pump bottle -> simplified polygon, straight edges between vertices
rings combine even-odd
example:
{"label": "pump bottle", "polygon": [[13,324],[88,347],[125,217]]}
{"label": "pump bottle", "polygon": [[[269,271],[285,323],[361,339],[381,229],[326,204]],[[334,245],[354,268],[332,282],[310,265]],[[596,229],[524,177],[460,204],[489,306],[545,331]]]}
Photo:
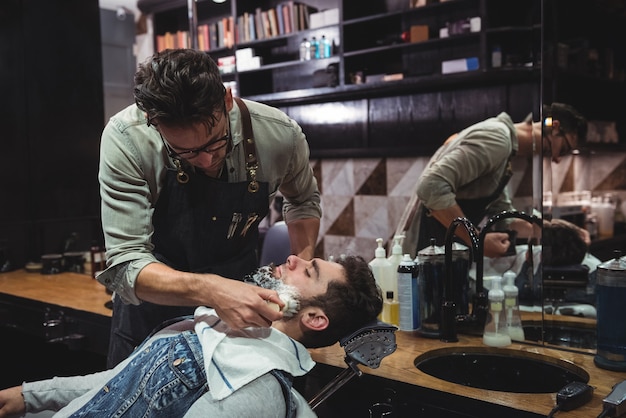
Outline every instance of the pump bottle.
{"label": "pump bottle", "polygon": [[418,286],[418,271],[417,264],[411,258],[409,254],[405,254],[398,268],[398,298],[400,311],[399,320],[399,329],[403,331],[413,331],[419,329],[419,309]]}
{"label": "pump bottle", "polygon": [[393,283],[395,275],[391,264],[387,259],[385,250],[382,245],[384,239],[380,238],[376,238],[377,246],[375,253],[375,257],[370,261],[369,266],[377,283],[381,289],[383,295],[386,295],[386,291],[393,291],[392,283]]}
{"label": "pump bottle", "polygon": [[513,341],[524,341],[525,337],[520,314],[518,298],[519,291],[514,282],[516,275],[514,272],[509,270],[503,274],[504,282],[503,290],[505,297],[505,302],[506,320],[508,333]]}
{"label": "pump bottle", "polygon": [[391,254],[389,255],[388,260],[391,264],[391,268],[393,273],[392,288],[394,295],[398,296],[397,274],[398,268],[403,257],[402,246],[402,242],[405,236],[403,235],[395,235],[393,239],[393,245],[391,250]]}
{"label": "pump bottle", "polygon": [[508,334],[505,311],[503,307],[505,298],[504,292],[501,286],[501,277],[498,276],[493,278],[491,288],[488,293],[489,307],[489,313],[487,321],[485,325],[483,336],[483,344],[495,347],[502,347],[510,345],[512,343],[510,335]]}

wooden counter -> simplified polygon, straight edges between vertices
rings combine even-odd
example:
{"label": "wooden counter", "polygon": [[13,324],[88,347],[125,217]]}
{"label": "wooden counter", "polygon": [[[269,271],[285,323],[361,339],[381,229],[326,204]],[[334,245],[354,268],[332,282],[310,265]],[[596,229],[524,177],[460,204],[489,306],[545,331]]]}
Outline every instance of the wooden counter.
{"label": "wooden counter", "polygon": [[[444,343],[436,339],[423,338],[408,332],[396,331],[397,350],[393,354],[383,359],[380,367],[376,369],[361,367],[364,373],[461,396],[501,405],[546,416],[556,403],[556,393],[538,394],[518,394],[473,388],[444,381],[421,372],[413,365],[416,357],[431,350],[446,347],[483,346],[482,338],[460,335],[458,343]],[[66,273],[55,275],[44,275],[21,271],[0,274],[0,293],[25,300],[32,300],[48,305],[67,308],[110,319],[111,311],[103,305],[111,298],[104,287],[89,276],[72,273]],[[626,373],[613,372],[595,367],[593,360],[593,352],[573,352],[527,344],[513,343],[509,348],[546,355],[567,361],[584,369],[590,376],[589,384],[595,388],[592,401],[579,409],[569,412],[559,411],[556,415],[560,418],[583,418],[596,417],[601,411],[602,400],[611,390],[612,386],[626,378]],[[331,347],[311,350],[314,359],[318,362],[345,369],[344,350],[337,344]]]}
{"label": "wooden counter", "polygon": [[107,293],[105,287],[88,275],[73,273],[64,273],[52,275],[43,275],[39,273],[30,273],[24,270],[19,270],[0,274],[0,293],[37,301],[58,306],[110,317],[112,316],[112,310],[105,307],[105,303],[111,300],[111,295]]}
{"label": "wooden counter", "polygon": [[[365,373],[443,392],[492,403],[520,410],[547,416],[556,403],[556,393],[519,394],[472,388],[462,385],[447,382],[424,373],[414,366],[415,357],[434,349],[455,347],[484,346],[480,337],[459,335],[459,343],[444,343],[439,340],[420,337],[410,332],[396,331],[397,351],[383,359],[378,370],[361,366],[360,369]],[[564,360],[582,368],[590,375],[589,385],[595,388],[592,401],[577,410],[567,412],[559,411],[555,416],[562,418],[586,418],[595,417],[602,411],[602,399],[608,395],[614,384],[626,379],[626,373],[614,372],[598,368],[593,364],[593,354],[573,352],[527,344],[514,343],[506,348],[547,355]],[[315,361],[337,367],[346,368],[344,359],[345,351],[337,344],[331,347],[310,350]]]}
{"label": "wooden counter", "polygon": [[62,342],[76,350],[83,350],[106,356],[108,350],[112,311],[104,305],[111,300],[111,295],[107,293],[105,287],[88,275],[73,273],[64,273],[52,275],[45,275],[20,270],[0,274],[0,326],[21,331],[48,342]]}

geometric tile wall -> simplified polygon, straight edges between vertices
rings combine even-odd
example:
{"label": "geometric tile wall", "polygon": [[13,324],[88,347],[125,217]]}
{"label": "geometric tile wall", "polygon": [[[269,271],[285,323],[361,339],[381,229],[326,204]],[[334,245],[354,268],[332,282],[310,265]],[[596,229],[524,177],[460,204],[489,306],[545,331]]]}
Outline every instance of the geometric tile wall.
{"label": "geometric tile wall", "polygon": [[[315,257],[326,258],[343,254],[358,254],[368,260],[373,257],[377,238],[382,238],[387,249],[403,211],[413,192],[416,180],[427,163],[428,157],[406,158],[367,158],[310,160],[320,188],[322,199],[323,214]],[[570,191],[591,190],[594,195],[610,192],[619,200],[626,215],[626,153],[610,153],[606,152],[583,156],[567,156],[558,164],[543,161],[543,170],[552,173],[543,177],[543,188],[549,187],[560,192]],[[513,166],[514,174],[508,186],[517,208],[522,210],[532,204],[532,162],[516,158]]]}

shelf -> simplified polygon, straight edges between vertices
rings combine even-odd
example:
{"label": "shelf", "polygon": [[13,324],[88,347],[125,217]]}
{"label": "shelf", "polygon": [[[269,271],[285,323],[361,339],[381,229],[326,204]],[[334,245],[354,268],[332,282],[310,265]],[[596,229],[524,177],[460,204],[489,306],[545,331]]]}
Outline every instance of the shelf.
{"label": "shelf", "polygon": [[457,35],[451,37],[430,39],[422,42],[406,43],[387,45],[364,49],[351,51],[345,51],[343,54],[344,57],[351,57],[359,55],[370,54],[386,51],[397,49],[414,49],[423,48],[440,47],[449,44],[468,42],[475,40],[481,35],[478,33],[467,33],[469,34]]}
{"label": "shelf", "polygon": [[444,75],[439,74],[430,76],[406,78],[402,80],[358,85],[352,84],[334,87],[301,89],[286,92],[248,96],[243,97],[275,106],[281,106],[293,104],[306,104],[377,97],[442,90],[450,90],[467,84],[478,85],[496,85],[504,82],[511,83],[519,83],[539,80],[541,70],[537,68],[502,68],[497,70],[481,71],[474,71],[463,73]]}
{"label": "shelf", "polygon": [[[446,137],[448,129],[456,129],[499,111],[510,111],[516,117],[524,117],[530,108],[537,109],[540,102],[541,68],[521,65],[540,61],[540,14],[535,13],[541,0],[511,0],[505,6],[495,0],[448,0],[411,9],[409,0],[301,0],[321,11],[337,8],[341,21],[335,23],[281,34],[267,38],[235,43],[233,49],[214,49],[207,52],[214,59],[249,48],[259,57],[261,66],[236,71],[224,78],[240,97],[288,108],[306,131],[310,141],[311,155],[429,155],[437,148],[432,138]],[[230,0],[220,9],[208,2],[198,3],[198,22],[210,22],[224,15],[212,11],[221,11],[237,20],[241,16],[275,8],[282,0]],[[302,61],[298,60],[300,43],[304,37],[320,39],[322,35],[333,40],[333,54],[330,58]],[[478,70],[442,75],[442,62],[470,57],[478,59]],[[330,112],[347,111],[356,119],[348,123],[312,119],[308,116],[320,106]],[[185,27],[185,7],[169,12],[172,16],[155,19],[155,34],[159,32],[156,22]],[[330,63],[337,67],[336,87],[314,87],[314,83],[324,84],[323,75]],[[490,69],[491,49],[501,46],[504,63],[513,66]],[[402,74],[403,80],[354,84],[359,76],[365,81],[391,74]],[[414,33],[423,41],[405,42],[414,26],[428,27],[427,33]],[[460,32],[440,39],[440,29],[445,27],[458,28]],[[342,131],[341,138],[330,140],[335,130]],[[480,17],[480,29],[474,20],[467,29],[468,20]],[[488,5],[502,15],[490,16]],[[408,127],[394,132],[398,123]],[[392,130],[393,141],[385,141]],[[517,115],[516,109],[523,109],[524,115]]]}

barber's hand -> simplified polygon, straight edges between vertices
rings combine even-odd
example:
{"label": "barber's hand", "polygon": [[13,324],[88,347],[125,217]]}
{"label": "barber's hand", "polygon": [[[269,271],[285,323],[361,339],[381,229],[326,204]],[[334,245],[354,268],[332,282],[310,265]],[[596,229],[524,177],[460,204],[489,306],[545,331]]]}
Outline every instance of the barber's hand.
{"label": "barber's hand", "polygon": [[497,232],[490,232],[485,235],[484,242],[484,256],[493,258],[496,257],[500,257],[505,255],[510,244],[509,236],[507,233]]}
{"label": "barber's hand", "polygon": [[227,323],[232,329],[240,329],[248,327],[267,327],[271,326],[272,322],[282,319],[283,315],[270,305],[268,301],[278,305],[282,309],[285,305],[283,301],[278,297],[278,293],[274,290],[266,289],[253,285],[229,279],[222,278],[213,290],[216,291],[216,303],[212,305],[221,319]]}
{"label": "barber's hand", "polygon": [[0,391],[0,418],[16,417],[20,417],[24,415],[26,411],[26,407],[22,393],[22,386],[17,386],[9,388]]}

